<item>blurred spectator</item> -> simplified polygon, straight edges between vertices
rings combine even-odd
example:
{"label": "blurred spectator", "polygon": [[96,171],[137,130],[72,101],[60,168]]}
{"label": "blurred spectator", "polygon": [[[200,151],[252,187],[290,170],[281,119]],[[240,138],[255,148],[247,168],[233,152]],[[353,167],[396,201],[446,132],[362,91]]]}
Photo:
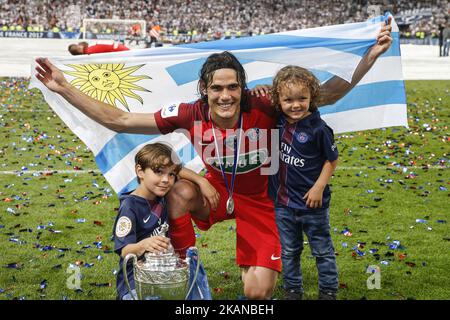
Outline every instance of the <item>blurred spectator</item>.
{"label": "blurred spectator", "polygon": [[152,46],[152,43],[155,43],[155,46],[159,43],[160,39],[160,33],[161,29],[159,25],[157,24],[155,25],[150,27],[149,30],[146,42],[146,47],[149,48]]}
{"label": "blurred spectator", "polygon": [[450,42],[450,26],[447,22],[447,24],[443,31],[443,41],[444,45],[443,52],[443,56],[449,56]]}
{"label": "blurred spectator", "polygon": [[[63,1],[43,0],[0,0],[0,26],[28,28],[28,24],[42,30],[80,31],[84,18],[109,19],[134,19],[145,20],[148,26],[160,25],[159,41],[176,43],[193,42],[240,36],[264,34],[328,25],[364,21],[375,5],[381,15],[388,10],[395,15],[403,36],[419,34],[419,40],[423,33],[425,37],[438,37],[438,26],[449,14],[448,0],[421,0],[417,1],[401,0],[324,0],[320,1],[306,0],[242,0],[238,2],[219,0],[131,0],[127,1],[117,0],[67,0]],[[98,32],[105,32],[100,27]],[[150,43],[155,41],[150,38]]]}

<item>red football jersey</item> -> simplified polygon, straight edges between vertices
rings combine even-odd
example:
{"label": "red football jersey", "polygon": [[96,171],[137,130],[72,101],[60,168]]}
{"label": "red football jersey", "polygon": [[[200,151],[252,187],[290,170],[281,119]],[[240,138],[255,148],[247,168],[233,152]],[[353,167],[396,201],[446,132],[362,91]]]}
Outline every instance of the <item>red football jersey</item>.
{"label": "red football jersey", "polygon": [[[238,124],[232,129],[220,129],[214,126],[220,158],[226,173],[227,181],[230,188],[234,161],[234,149],[238,144],[239,136],[241,136],[241,142],[234,187],[234,192],[242,194],[254,194],[267,192],[268,175],[261,174],[261,169],[270,165],[271,143],[271,129],[275,129],[276,119],[276,113],[269,100],[264,97],[249,96],[250,112],[242,112],[242,130],[239,135]],[[183,103],[162,108],[155,115],[156,123],[161,133],[166,134],[179,129],[185,129],[183,133],[187,135],[208,170],[208,178],[213,179],[222,184],[224,183],[214,140],[208,105],[199,100],[192,104]]]}

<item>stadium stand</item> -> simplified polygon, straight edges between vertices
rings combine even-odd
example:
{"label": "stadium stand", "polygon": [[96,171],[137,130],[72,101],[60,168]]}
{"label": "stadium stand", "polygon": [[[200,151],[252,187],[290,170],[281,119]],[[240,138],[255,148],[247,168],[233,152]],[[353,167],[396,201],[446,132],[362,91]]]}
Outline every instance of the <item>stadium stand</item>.
{"label": "stadium stand", "polygon": [[142,19],[147,21],[147,34],[157,25],[159,29],[160,41],[174,44],[262,34],[343,23],[362,21],[368,17],[370,6],[379,6],[380,14],[389,11],[394,14],[403,38],[426,43],[436,42],[439,36],[439,25],[448,23],[450,5],[447,0],[422,0],[418,1],[396,0],[334,0],[322,1],[300,0],[242,0],[238,2],[221,0],[174,0],[170,1],[158,0],[132,0],[128,1],[114,0],[68,0],[62,1],[40,0],[0,0],[0,31],[26,31],[79,32],[84,18],[107,19]]}

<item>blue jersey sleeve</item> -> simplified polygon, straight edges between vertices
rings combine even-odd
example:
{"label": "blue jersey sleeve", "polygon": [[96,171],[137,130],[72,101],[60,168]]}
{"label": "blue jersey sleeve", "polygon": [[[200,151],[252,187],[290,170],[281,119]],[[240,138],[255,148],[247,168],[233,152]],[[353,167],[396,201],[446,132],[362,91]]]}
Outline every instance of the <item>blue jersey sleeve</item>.
{"label": "blue jersey sleeve", "polygon": [[121,204],[114,228],[114,236],[115,252],[120,255],[122,250],[126,245],[135,243],[137,242],[136,223],[136,214],[135,210],[131,204],[128,199],[121,203]]}
{"label": "blue jersey sleeve", "polygon": [[338,150],[334,140],[334,134],[332,129],[327,125],[326,125],[320,130],[319,135],[319,143],[321,151],[325,158],[327,160],[331,162],[337,159],[338,157]]}

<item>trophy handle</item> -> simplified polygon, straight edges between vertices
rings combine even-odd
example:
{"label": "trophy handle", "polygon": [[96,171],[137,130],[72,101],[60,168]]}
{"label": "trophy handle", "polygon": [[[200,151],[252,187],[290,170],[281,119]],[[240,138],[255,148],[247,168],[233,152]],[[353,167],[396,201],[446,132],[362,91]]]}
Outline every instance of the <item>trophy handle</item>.
{"label": "trophy handle", "polygon": [[[198,249],[197,247],[189,247],[188,250],[190,250],[196,253],[197,257],[197,264],[196,268],[191,285],[187,292],[185,299],[186,300],[187,300],[196,283],[197,278],[200,266],[200,260],[199,256]],[[188,264],[189,267],[190,265],[192,257],[186,257],[186,261]],[[189,272],[189,277],[191,276]]]}
{"label": "trophy handle", "polygon": [[132,290],[128,279],[127,268],[127,264],[129,260],[129,259],[133,259],[133,278],[134,276],[134,265],[136,265],[137,261],[137,257],[135,254],[131,253],[130,253],[125,256],[122,266],[123,270],[124,278],[125,283],[128,289],[128,291],[134,300],[137,300],[137,298],[132,292]]}

